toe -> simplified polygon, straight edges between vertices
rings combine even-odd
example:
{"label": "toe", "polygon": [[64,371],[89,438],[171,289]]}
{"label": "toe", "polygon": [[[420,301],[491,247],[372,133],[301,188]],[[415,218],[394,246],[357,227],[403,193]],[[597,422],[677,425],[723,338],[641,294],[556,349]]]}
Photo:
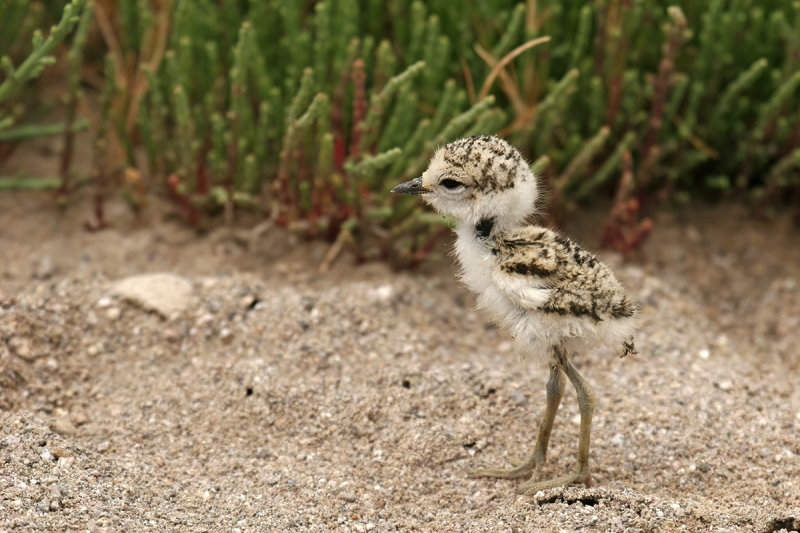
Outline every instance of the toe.
{"label": "toe", "polygon": [[575,484],[584,484],[589,487],[590,481],[590,477],[588,473],[580,472],[573,472],[573,473],[543,481],[530,481],[525,483],[520,486],[520,491],[527,496],[532,496],[540,491],[563,486]]}
{"label": "toe", "polygon": [[497,468],[493,468],[479,469],[471,472],[471,477],[487,477],[505,479],[514,479],[529,476],[535,468],[535,465],[527,463],[523,463],[509,469]]}

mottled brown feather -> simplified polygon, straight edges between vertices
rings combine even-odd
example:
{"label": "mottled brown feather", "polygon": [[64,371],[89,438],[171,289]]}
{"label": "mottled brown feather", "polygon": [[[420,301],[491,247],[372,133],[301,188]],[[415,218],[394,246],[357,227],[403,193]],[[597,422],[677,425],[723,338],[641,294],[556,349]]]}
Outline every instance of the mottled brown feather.
{"label": "mottled brown feather", "polygon": [[500,269],[509,275],[537,278],[553,291],[551,297],[537,310],[562,315],[583,316],[598,322],[633,317],[637,310],[636,304],[607,266],[590,253],[571,240],[549,229],[533,226],[528,226],[494,236],[491,245]]}

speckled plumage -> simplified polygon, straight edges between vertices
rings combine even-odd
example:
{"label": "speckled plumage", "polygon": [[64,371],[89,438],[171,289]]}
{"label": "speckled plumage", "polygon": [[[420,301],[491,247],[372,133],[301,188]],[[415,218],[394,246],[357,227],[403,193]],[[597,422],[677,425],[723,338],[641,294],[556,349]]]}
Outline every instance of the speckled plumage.
{"label": "speckled plumage", "polygon": [[[623,355],[634,351],[631,336],[636,305],[606,265],[572,241],[549,229],[535,226],[524,226],[512,230],[490,234],[485,237],[462,235],[457,244],[457,253],[462,264],[462,278],[479,296],[479,304],[511,332],[522,355],[532,355],[549,363],[552,345],[562,342],[570,352],[579,351],[587,344],[603,341],[620,346]],[[491,278],[491,285],[474,281],[488,272]],[[474,255],[483,255],[475,265]]]}
{"label": "speckled plumage", "polygon": [[441,213],[455,218],[457,237],[455,251],[461,266],[461,279],[478,296],[478,304],[511,334],[520,355],[533,357],[551,367],[547,408],[535,450],[523,464],[509,470],[495,469],[480,470],[476,475],[508,478],[528,475],[543,462],[555,414],[563,394],[564,376],[568,377],[577,391],[581,415],[581,434],[576,472],[545,482],[530,481],[522,487],[527,492],[574,482],[588,483],[590,479],[588,461],[590,428],[593,409],[593,393],[569,360],[572,355],[602,341],[618,347],[623,356],[634,352],[633,335],[637,306],[606,265],[571,240],[550,229],[529,224],[526,220],[534,213],[538,190],[536,178],[517,150],[499,137],[481,136],[458,140],[437,150],[423,176],[395,187],[394,192],[419,195]]}

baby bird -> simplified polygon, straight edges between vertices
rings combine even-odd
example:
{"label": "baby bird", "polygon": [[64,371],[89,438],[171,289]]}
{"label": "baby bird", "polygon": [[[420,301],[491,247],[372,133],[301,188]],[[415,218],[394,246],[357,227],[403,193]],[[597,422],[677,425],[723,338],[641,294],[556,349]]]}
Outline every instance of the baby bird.
{"label": "baby bird", "polygon": [[472,473],[479,477],[518,478],[532,475],[544,462],[554,419],[563,395],[566,375],[576,390],[580,414],[580,436],[575,470],[567,475],[544,481],[531,479],[520,487],[525,494],[534,494],[540,490],[575,483],[590,484],[589,452],[591,423],[594,407],[594,393],[570,361],[571,357],[603,341],[618,346],[623,356],[635,352],[633,341],[634,322],[637,306],[609,269],[593,255],[554,231],[527,223],[526,219],[534,213],[538,191],[536,178],[517,149],[498,137],[478,136],[458,140],[438,149],[423,176],[396,186],[392,192],[419,196],[440,213],[455,218],[457,236],[455,251],[461,266],[461,279],[478,297],[478,306],[486,309],[493,319],[512,335],[516,349],[523,355],[530,355],[550,367],[546,408],[534,450],[527,458],[509,469],[483,469]]}

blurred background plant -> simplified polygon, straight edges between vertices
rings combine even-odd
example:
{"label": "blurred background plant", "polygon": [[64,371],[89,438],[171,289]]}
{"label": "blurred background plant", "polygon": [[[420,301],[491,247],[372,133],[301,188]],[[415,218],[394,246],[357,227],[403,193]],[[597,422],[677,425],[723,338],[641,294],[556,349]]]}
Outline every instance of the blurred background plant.
{"label": "blurred background plant", "polygon": [[[0,5],[0,112],[0,161],[7,157],[18,143],[27,139],[52,135],[64,135],[67,140],[63,156],[68,158],[72,151],[71,141],[74,132],[88,127],[87,120],[77,120],[75,114],[79,91],[77,70],[81,60],[81,53],[90,19],[84,10],[85,0],[74,0],[70,3],[56,6],[22,0],[5,0]],[[69,91],[67,120],[57,123],[41,124],[42,118],[51,112],[54,106],[51,97],[29,89],[37,86],[31,83],[41,76],[46,67],[55,63],[54,50],[74,29],[79,26],[73,41],[69,64]],[[26,177],[0,180],[0,188],[37,188],[60,187],[68,181],[68,160],[61,179]],[[46,38],[38,28],[50,22],[55,22]]]}
{"label": "blurred background plant", "polygon": [[[95,171],[89,181],[96,198],[95,224],[104,225],[102,202],[110,194],[122,194],[134,210],[141,210],[152,193],[165,194],[190,224],[232,221],[240,210],[262,212],[276,224],[303,235],[333,240],[332,253],[348,244],[364,258],[384,258],[405,266],[424,260],[444,228],[441,220],[409,199],[390,196],[391,185],[421,173],[433,148],[463,135],[500,133],[523,150],[545,181],[555,222],[581,205],[604,198],[613,203],[603,233],[604,244],[625,252],[638,248],[653,226],[643,215],[657,203],[746,196],[762,211],[800,200],[800,6],[797,0],[681,0],[669,5],[641,0],[482,2],[468,7],[451,1],[295,0],[137,0],[128,2],[72,0],[53,35],[57,43],[72,29],[66,60],[68,117],[63,131],[74,131],[76,109],[85,109],[94,133]],[[23,38],[66,3],[10,1],[0,7],[0,20],[14,30],[0,36],[3,53],[13,58],[27,54]],[[80,72],[97,95],[90,106],[75,104],[82,96]],[[28,94],[3,105],[5,118],[20,104],[35,109]],[[77,183],[63,171],[57,183],[63,197]],[[45,45],[35,42],[31,58]],[[64,154],[72,150],[65,133]],[[13,79],[6,67],[3,82]]]}

